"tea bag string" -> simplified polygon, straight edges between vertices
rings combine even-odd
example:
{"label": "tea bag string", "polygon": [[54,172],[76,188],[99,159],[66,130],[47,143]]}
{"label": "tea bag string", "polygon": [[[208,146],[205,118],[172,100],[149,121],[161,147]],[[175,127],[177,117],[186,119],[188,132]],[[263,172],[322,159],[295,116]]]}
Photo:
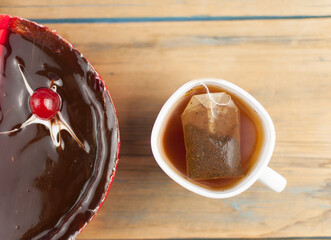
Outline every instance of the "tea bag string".
{"label": "tea bag string", "polygon": [[228,94],[229,98],[228,102],[224,103],[220,103],[215,100],[212,96],[209,90],[209,89],[205,83],[201,82],[199,83],[202,85],[203,85],[207,92],[208,96],[210,99],[214,104],[222,106],[227,105],[231,102],[231,96],[229,95]]}
{"label": "tea bag string", "polygon": [[215,100],[211,94],[208,87],[207,87],[205,83],[201,82],[199,83],[206,89],[208,96],[211,101],[210,102],[212,116],[213,118],[215,117],[214,108],[216,105],[220,106],[224,106],[228,105],[231,101],[231,96],[227,95],[229,96],[229,98],[228,102],[224,103],[220,103]]}

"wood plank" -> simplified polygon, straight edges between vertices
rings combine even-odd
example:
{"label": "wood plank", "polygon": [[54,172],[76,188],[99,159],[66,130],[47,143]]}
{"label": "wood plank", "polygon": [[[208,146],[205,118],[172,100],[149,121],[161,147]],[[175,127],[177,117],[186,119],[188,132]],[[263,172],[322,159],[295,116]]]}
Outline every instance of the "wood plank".
{"label": "wood plank", "polygon": [[275,1],[253,0],[234,0],[230,1],[224,0],[192,0],[188,1],[182,0],[164,0],[162,1],[148,0],[74,0],[69,2],[66,0],[58,0],[51,3],[47,1],[33,0],[28,1],[14,0],[2,0],[0,3],[0,12],[27,18],[99,18],[148,17],[194,16],[267,16],[308,15],[330,15],[331,9],[331,3],[327,0],[281,0]]}
{"label": "wood plank", "polygon": [[[327,176],[330,172],[330,168],[320,169],[319,164],[324,164],[326,160],[318,160],[309,167],[299,167],[302,159],[286,157],[286,161],[292,162],[293,166],[281,166],[271,165],[288,177],[289,184],[286,190],[281,194],[273,193],[260,184],[256,184],[248,191],[233,199],[221,200],[207,199],[193,194],[172,182],[157,166],[153,157],[122,157],[117,176],[108,198],[97,216],[77,239],[124,239],[195,238],[199,237],[222,238],[239,237],[244,238],[271,237],[330,236],[330,193],[327,181],[320,175]],[[282,160],[278,158],[274,158],[273,162]],[[296,174],[300,173],[301,177]]]}
{"label": "wood plank", "polygon": [[[124,239],[133,238],[146,239],[157,238],[252,237],[331,237],[331,134],[331,94],[331,57],[331,19],[308,19],[303,20],[171,23],[89,24],[59,24],[50,25],[82,51],[104,78],[112,94],[119,116],[122,140],[121,158],[117,175],[109,196],[96,218],[89,224],[78,239]],[[194,195],[171,181],[156,164],[152,156],[149,143],[151,129],[158,112],[166,99],[183,83],[194,78],[215,76],[229,80],[245,89],[258,99],[268,110],[274,121],[277,133],[276,147],[270,166],[288,178],[288,186],[283,193],[277,194],[258,183],[246,192],[236,198],[224,200],[213,200]]]}

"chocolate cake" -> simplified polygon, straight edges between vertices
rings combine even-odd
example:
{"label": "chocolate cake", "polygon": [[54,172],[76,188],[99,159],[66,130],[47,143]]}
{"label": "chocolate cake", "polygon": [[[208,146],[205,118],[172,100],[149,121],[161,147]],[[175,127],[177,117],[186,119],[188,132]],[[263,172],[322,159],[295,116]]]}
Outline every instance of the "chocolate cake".
{"label": "chocolate cake", "polygon": [[93,217],[105,198],[115,174],[119,153],[119,133],[116,113],[109,93],[99,75],[85,58],[65,40],[47,28],[20,18],[12,18],[6,15],[0,15],[0,214],[0,231],[1,239],[13,240],[52,239],[73,239]]}

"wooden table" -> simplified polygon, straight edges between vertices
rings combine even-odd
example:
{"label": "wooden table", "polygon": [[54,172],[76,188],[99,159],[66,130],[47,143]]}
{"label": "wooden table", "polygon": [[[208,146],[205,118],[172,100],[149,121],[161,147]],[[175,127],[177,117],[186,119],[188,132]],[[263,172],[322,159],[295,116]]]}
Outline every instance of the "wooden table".
{"label": "wooden table", "polygon": [[[33,19],[50,27],[72,43],[91,61],[106,82],[113,97],[119,116],[122,142],[121,157],[117,175],[107,200],[96,217],[77,239],[82,239],[229,238],[331,238],[331,2],[327,0],[284,0],[274,1],[252,0],[190,0],[118,0],[114,1],[90,0],[59,0],[49,3],[39,0],[0,0],[0,12]],[[288,179],[288,185],[284,192],[278,194],[257,183],[246,192],[235,198],[224,200],[207,199],[187,191],[168,178],[155,162],[150,149],[150,134],[155,118],[166,99],[180,86],[187,81],[201,77],[220,77],[228,80],[247,90],[263,104],[270,114],[275,124],[277,136],[275,151],[270,166]]]}

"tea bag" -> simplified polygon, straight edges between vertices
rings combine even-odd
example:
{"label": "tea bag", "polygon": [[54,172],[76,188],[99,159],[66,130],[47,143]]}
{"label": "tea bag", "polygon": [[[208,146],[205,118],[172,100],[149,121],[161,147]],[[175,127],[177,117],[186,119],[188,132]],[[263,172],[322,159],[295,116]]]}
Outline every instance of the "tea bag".
{"label": "tea bag", "polygon": [[242,175],[242,171],[240,149],[240,113],[238,108],[229,95],[223,92],[215,93],[209,93],[209,90],[207,94],[194,95],[189,102],[181,116],[184,133],[185,146],[186,150],[187,176],[196,180],[237,177]]}

